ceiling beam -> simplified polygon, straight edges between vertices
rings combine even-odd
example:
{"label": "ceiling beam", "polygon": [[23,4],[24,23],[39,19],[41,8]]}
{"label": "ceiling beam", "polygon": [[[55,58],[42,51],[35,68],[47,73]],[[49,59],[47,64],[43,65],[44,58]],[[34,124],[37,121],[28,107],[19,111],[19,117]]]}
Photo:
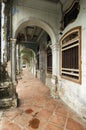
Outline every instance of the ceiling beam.
{"label": "ceiling beam", "polygon": [[37,28],[35,25],[31,35],[31,40],[32,40]]}
{"label": "ceiling beam", "polygon": [[36,42],[38,42],[44,33],[46,31],[42,30],[38,37]]}
{"label": "ceiling beam", "polygon": [[38,42],[32,41],[21,41],[21,45],[22,43],[26,44],[24,43],[33,44],[37,43]]}
{"label": "ceiling beam", "polygon": [[58,0],[45,0],[43,1],[48,1],[54,3],[58,3],[60,1]]}

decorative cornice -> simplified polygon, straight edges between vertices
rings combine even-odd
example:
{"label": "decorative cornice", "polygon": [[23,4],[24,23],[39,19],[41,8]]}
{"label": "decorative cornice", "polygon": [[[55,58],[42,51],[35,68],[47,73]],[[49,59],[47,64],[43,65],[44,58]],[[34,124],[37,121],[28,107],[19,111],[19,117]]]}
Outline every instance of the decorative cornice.
{"label": "decorative cornice", "polygon": [[16,43],[17,39],[11,38],[10,39],[11,44],[12,44]]}

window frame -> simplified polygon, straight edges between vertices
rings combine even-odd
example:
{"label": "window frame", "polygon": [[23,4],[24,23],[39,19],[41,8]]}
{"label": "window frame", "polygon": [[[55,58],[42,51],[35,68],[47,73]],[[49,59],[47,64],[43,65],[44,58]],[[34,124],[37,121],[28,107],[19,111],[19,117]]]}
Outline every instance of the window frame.
{"label": "window frame", "polygon": [[[59,56],[61,56],[60,71],[61,78],[67,79],[67,80],[75,82],[81,84],[82,80],[81,73],[82,72],[81,67],[81,62],[82,64],[81,59],[81,49],[82,51],[81,44],[81,26],[80,26],[73,28],[70,30],[65,34],[64,35],[61,39],[60,41],[61,45],[61,50],[60,51],[61,55]],[[78,69],[73,68],[75,69],[71,68],[73,69],[69,68],[62,68],[62,62],[63,64],[62,59],[62,51],[63,53],[62,46],[63,48],[62,44],[63,46],[63,40],[67,38],[69,37],[67,36],[69,36],[75,32],[78,32],[78,36],[75,38],[70,40],[67,42],[66,41],[66,45],[70,45],[72,41],[72,44],[76,42],[75,41],[76,39],[77,37],[78,44],[77,43],[78,49],[78,53],[77,51],[78,55]],[[72,76],[78,77],[78,79],[77,79]],[[73,47],[74,46],[70,47],[69,48],[69,49]],[[63,74],[64,73],[66,74]]]}

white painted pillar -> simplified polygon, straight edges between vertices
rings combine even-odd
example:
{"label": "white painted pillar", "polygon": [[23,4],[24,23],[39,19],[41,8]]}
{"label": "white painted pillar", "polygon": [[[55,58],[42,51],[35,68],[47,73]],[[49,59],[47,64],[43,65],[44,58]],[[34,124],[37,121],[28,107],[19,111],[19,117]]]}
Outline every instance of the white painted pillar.
{"label": "white painted pillar", "polygon": [[39,58],[39,62],[40,76],[40,80],[44,83],[46,83],[46,78],[47,64],[47,53],[45,52],[45,48],[42,50],[40,50]]}
{"label": "white painted pillar", "polygon": [[22,66],[22,61],[20,51],[21,53],[21,47],[19,43],[18,45],[18,58],[19,70],[19,74],[21,74],[22,68],[21,64]]}
{"label": "white painted pillar", "polygon": [[51,45],[52,53],[52,75],[57,75],[58,77],[59,73],[59,45],[57,44],[53,44]]}
{"label": "white painted pillar", "polygon": [[10,41],[11,39],[11,79],[13,84],[15,85],[16,83],[16,39],[12,39],[11,37]]}
{"label": "white painted pillar", "polygon": [[3,65],[4,59],[4,51],[5,43],[4,32],[5,18],[5,13],[4,15],[5,9],[5,4],[2,0],[1,7],[1,62]]}
{"label": "white painted pillar", "polygon": [[51,92],[51,96],[54,98],[58,98],[59,97],[58,88],[58,83],[59,69],[59,49],[58,44],[53,44],[51,45],[52,51],[52,77],[51,81],[52,83]]}
{"label": "white painted pillar", "polygon": [[16,64],[17,68],[17,72],[19,75],[19,44],[17,44],[16,47],[16,63],[17,65]]}

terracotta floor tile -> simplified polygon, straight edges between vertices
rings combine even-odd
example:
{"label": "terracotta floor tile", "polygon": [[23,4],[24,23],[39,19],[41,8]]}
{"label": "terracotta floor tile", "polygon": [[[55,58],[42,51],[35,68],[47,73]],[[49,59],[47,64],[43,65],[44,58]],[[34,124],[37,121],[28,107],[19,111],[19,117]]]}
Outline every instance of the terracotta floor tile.
{"label": "terracotta floor tile", "polygon": [[24,127],[25,126],[27,125],[29,120],[32,118],[31,115],[28,115],[24,113],[20,116],[17,116],[14,120],[15,123],[20,125]]}
{"label": "terracotta floor tile", "polygon": [[1,124],[2,122],[2,127],[4,127],[8,125],[9,123],[9,121],[7,117],[3,117],[2,121]]}
{"label": "terracotta floor tile", "polygon": [[24,112],[28,115],[32,115],[32,117],[33,117],[37,116],[39,112],[40,112],[42,108],[41,108],[37,106],[33,105],[34,106],[28,106],[27,109],[24,110]]}
{"label": "terracotta floor tile", "polygon": [[58,114],[59,115],[54,114],[56,115],[52,115],[51,119],[50,117],[50,122],[52,122],[61,127],[64,127],[66,120],[67,119],[63,116]]}
{"label": "terracotta floor tile", "polygon": [[21,130],[28,130],[25,128],[23,129]]}
{"label": "terracotta floor tile", "polygon": [[60,113],[61,114],[65,116],[69,115],[68,114],[68,111],[66,107],[62,106],[64,107],[60,106],[57,106],[56,110],[55,111],[56,114]]}
{"label": "terracotta floor tile", "polygon": [[34,103],[35,101],[35,105],[42,107],[44,107],[48,99],[47,98],[43,96],[42,97],[38,96],[40,97],[36,97]]}
{"label": "terracotta floor tile", "polygon": [[18,125],[11,123],[10,123],[6,126],[5,127],[3,130],[21,130],[21,129]]}
{"label": "terracotta floor tile", "polygon": [[79,123],[76,121],[70,118],[69,117],[66,128],[69,130],[84,130],[83,126]]}
{"label": "terracotta floor tile", "polygon": [[45,109],[41,110],[37,115],[37,117],[41,118],[45,118],[43,119],[48,120],[50,117],[52,113],[52,112],[49,111]]}
{"label": "terracotta floor tile", "polygon": [[3,130],[10,130],[7,128],[3,128]]}
{"label": "terracotta floor tile", "polygon": [[48,124],[46,128],[43,130],[63,130],[63,128],[58,127],[52,124]]}
{"label": "terracotta floor tile", "polygon": [[34,129],[40,130],[44,130],[44,128],[46,125],[46,120],[44,119],[40,119],[37,117],[32,118],[28,123],[28,127],[27,125],[28,130],[36,130]]}
{"label": "terracotta floor tile", "polygon": [[15,118],[16,116],[21,115],[21,111],[17,110],[19,109],[16,109],[12,110],[6,111],[5,116],[9,118],[11,120]]}
{"label": "terracotta floor tile", "polygon": [[45,105],[45,109],[47,109],[52,112],[53,111],[54,111],[57,105],[57,102],[56,102],[50,98],[46,103]]}
{"label": "terracotta floor tile", "polygon": [[0,130],[2,130],[2,124],[3,126],[2,122],[1,117],[0,120]]}

